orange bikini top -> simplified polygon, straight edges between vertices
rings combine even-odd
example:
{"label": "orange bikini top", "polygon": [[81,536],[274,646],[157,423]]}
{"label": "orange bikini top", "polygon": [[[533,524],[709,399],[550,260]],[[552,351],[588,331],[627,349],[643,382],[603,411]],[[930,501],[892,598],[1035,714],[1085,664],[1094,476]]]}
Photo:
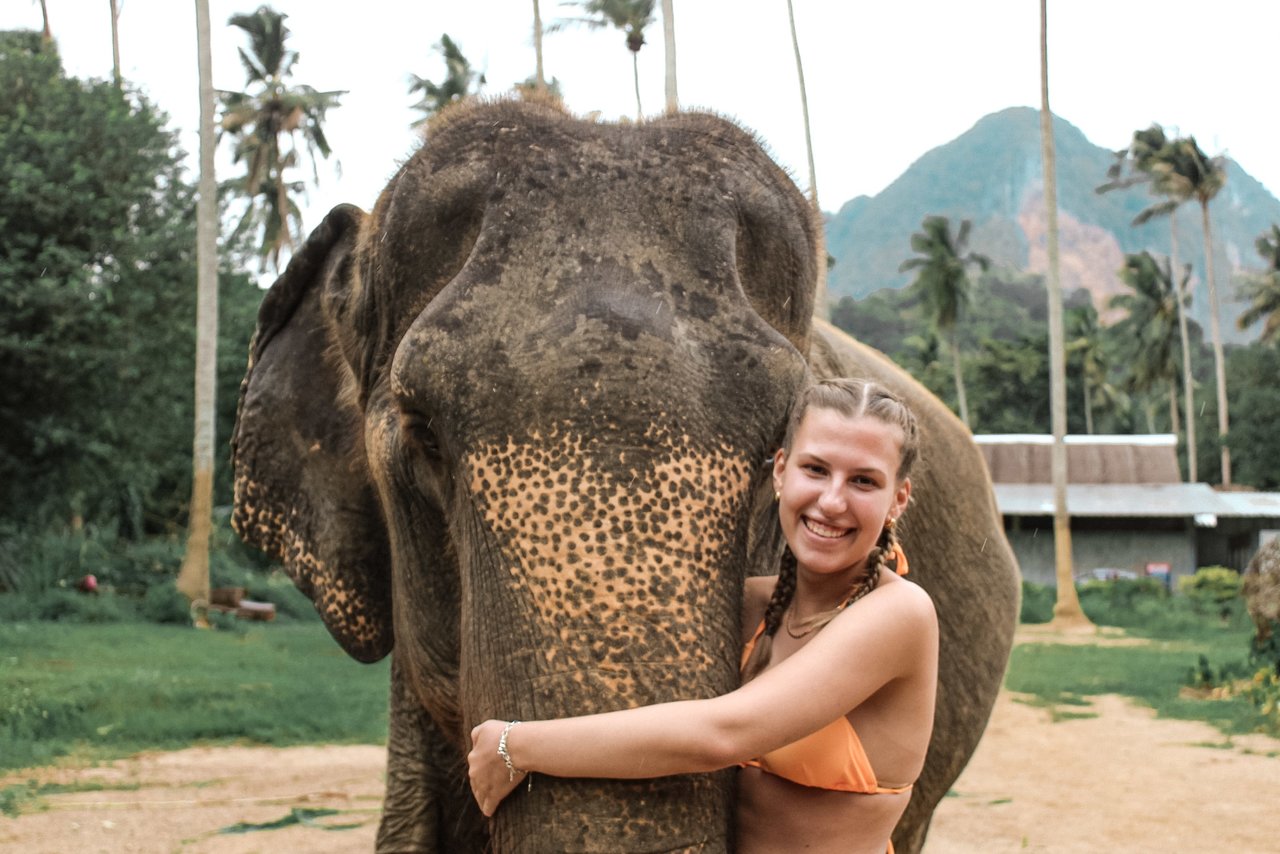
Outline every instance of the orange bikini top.
{"label": "orange bikini top", "polygon": [[[809,735],[741,765],[759,768],[766,772],[800,785],[837,791],[865,794],[895,794],[910,790],[911,785],[893,788],[880,786],[859,737],[845,715]],[[751,639],[744,647],[740,667],[745,665],[764,629],[763,619]],[[903,571],[907,563],[900,551],[898,570]]]}

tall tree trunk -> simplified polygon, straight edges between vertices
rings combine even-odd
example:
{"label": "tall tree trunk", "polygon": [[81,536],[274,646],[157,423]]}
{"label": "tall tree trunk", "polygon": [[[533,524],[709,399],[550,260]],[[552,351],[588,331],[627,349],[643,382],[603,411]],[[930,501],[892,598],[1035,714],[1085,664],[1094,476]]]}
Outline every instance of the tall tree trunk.
{"label": "tall tree trunk", "polygon": [[676,47],[673,4],[675,0],[662,0],[662,7],[664,34],[665,60],[665,81],[666,113],[671,114],[678,112],[679,106],[677,90],[676,59]]}
{"label": "tall tree trunk", "polygon": [[122,85],[122,77],[119,52],[118,19],[120,13],[119,0],[110,0],[113,65],[114,85],[120,89]]}
{"label": "tall tree trunk", "polygon": [[814,299],[814,317],[827,321],[830,316],[828,293],[828,275],[827,252],[825,246],[825,225],[820,208],[806,87],[792,0],[787,0],[787,6],[794,54],[796,62],[802,110],[809,175],[810,200],[814,210],[816,237],[816,283]]}
{"label": "tall tree trunk", "polygon": [[640,89],[638,81],[638,51],[633,51],[633,75],[635,91],[635,95],[637,104],[637,123],[643,121],[643,114],[642,110]]}
{"label": "tall tree trunk", "polygon": [[208,0],[196,0],[200,114],[200,171],[197,206],[197,324],[192,491],[185,556],[177,581],[177,588],[194,603],[207,603],[209,596],[209,546],[212,524],[213,461],[215,407],[217,323],[217,204],[214,165],[214,92],[211,73],[210,20]]}
{"label": "tall tree trunk", "polygon": [[1056,191],[1056,161],[1049,93],[1047,30],[1047,0],[1040,0],[1041,136],[1047,228],[1048,272],[1048,305],[1050,344],[1051,415],[1053,432],[1051,463],[1054,498],[1054,524],[1056,599],[1053,623],[1065,627],[1089,625],[1090,621],[1083,613],[1074,584],[1070,522],[1067,505],[1066,404],[1066,389],[1063,311],[1059,273],[1058,225]]}
{"label": "tall tree trunk", "polygon": [[543,60],[543,27],[540,12],[539,0],[533,0],[533,11],[534,15],[533,34],[536,62],[535,83],[537,91],[544,92],[546,88]]}
{"label": "tall tree trunk", "polygon": [[1190,281],[1186,293],[1180,286],[1181,277],[1178,259],[1176,209],[1170,214],[1171,232],[1171,245],[1170,268],[1176,300],[1182,356],[1186,445],[1188,466],[1187,483],[1193,483],[1198,481],[1198,468],[1194,406],[1194,383],[1185,299],[1190,290]]}
{"label": "tall tree trunk", "polygon": [[1082,373],[1082,383],[1084,390],[1083,399],[1086,424],[1086,434],[1090,435],[1094,434],[1092,406],[1090,383],[1087,374]]}
{"label": "tall tree trunk", "polygon": [[953,326],[950,337],[950,345],[953,361],[953,375],[960,418],[967,428],[971,428],[967,403],[967,397],[963,377],[958,331]]}
{"label": "tall tree trunk", "polygon": [[42,41],[46,44],[52,43],[53,39],[48,12],[47,7],[47,0],[40,0],[40,4],[42,13],[43,26],[42,35]]}
{"label": "tall tree trunk", "polygon": [[1229,424],[1224,354],[1219,321],[1219,304],[1214,274],[1212,235],[1208,201],[1201,201],[1204,239],[1205,265],[1209,299],[1210,323],[1214,355],[1217,392],[1219,438],[1221,446],[1221,485],[1228,486],[1232,484],[1230,453],[1227,443]]}

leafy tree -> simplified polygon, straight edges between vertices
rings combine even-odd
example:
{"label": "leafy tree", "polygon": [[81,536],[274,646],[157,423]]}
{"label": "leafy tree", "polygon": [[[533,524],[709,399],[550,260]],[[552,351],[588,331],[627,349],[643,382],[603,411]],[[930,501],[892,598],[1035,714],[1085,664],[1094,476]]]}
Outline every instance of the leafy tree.
{"label": "leafy tree", "polygon": [[[1098,193],[1142,183],[1152,184],[1152,189],[1165,199],[1139,212],[1133,222],[1134,226],[1141,225],[1156,216],[1168,216],[1170,223],[1170,265],[1173,270],[1179,267],[1176,211],[1186,199],[1183,186],[1171,180],[1172,171],[1163,165],[1175,158],[1174,141],[1169,139],[1160,124],[1153,124],[1146,129],[1134,132],[1130,146],[1115,153],[1117,158],[1108,171],[1108,182],[1098,187]],[[1177,300],[1179,332],[1181,342],[1188,481],[1195,482],[1199,476],[1194,399],[1194,381],[1188,323],[1189,298]]]}
{"label": "leafy tree", "polygon": [[1258,237],[1255,245],[1259,254],[1267,264],[1263,272],[1246,276],[1242,289],[1242,296],[1251,302],[1248,308],[1238,319],[1239,328],[1244,329],[1259,321],[1263,322],[1261,341],[1270,343],[1280,340],[1280,225],[1272,225],[1270,231]]}
{"label": "leafy tree", "polygon": [[637,107],[637,121],[642,121],[643,115],[638,78],[638,55],[645,42],[644,31],[654,20],[654,0],[577,0],[564,5],[575,6],[582,10],[584,17],[565,19],[553,25],[548,31],[558,31],[568,24],[580,24],[596,29],[612,26],[625,34],[626,45],[633,57],[633,74]]}
{"label": "leafy tree", "polygon": [[982,340],[979,344],[970,364],[973,395],[973,412],[986,431],[993,433],[1047,433],[1050,427],[1050,397],[1047,328],[1024,334],[1014,341]]}
{"label": "leafy tree", "polygon": [[956,328],[957,321],[968,301],[970,284],[967,268],[974,266],[984,270],[989,266],[989,259],[977,253],[966,252],[971,224],[969,220],[963,220],[956,235],[952,235],[947,217],[931,215],[924,218],[921,231],[911,235],[911,248],[921,256],[903,261],[898,271],[919,270],[911,286],[919,295],[934,326],[941,335],[947,337],[951,346],[956,392],[961,420],[969,427],[970,423],[961,365],[961,357]]}
{"label": "leafy tree", "polygon": [[1190,270],[1184,272],[1182,289],[1175,286],[1168,263],[1162,264],[1148,252],[1127,255],[1119,277],[1132,292],[1113,296],[1110,306],[1123,310],[1127,315],[1113,328],[1122,344],[1121,362],[1129,367],[1127,381],[1131,391],[1146,392],[1165,385],[1168,390],[1171,423],[1176,433],[1178,416],[1175,378],[1178,370],[1178,354],[1175,346],[1179,295],[1186,300],[1185,282]]}
{"label": "leafy tree", "polygon": [[312,169],[312,180],[318,182],[317,154],[327,159],[331,153],[323,126],[328,109],[339,106],[343,91],[322,92],[306,85],[290,85],[290,78],[300,54],[285,47],[289,32],[283,21],[287,16],[264,5],[251,14],[233,15],[228,23],[242,30],[249,37],[249,49],[239,48],[239,55],[246,72],[247,92],[219,92],[222,105],[221,131],[234,137],[233,162],[244,165],[246,174],[225,184],[228,189],[246,200],[246,207],[236,231],[258,234],[259,254],[264,268],[268,260],[279,271],[281,252],[301,239],[301,213],[294,198],[304,190],[305,182],[291,179],[286,173],[301,163],[295,137],[300,134]]}
{"label": "leafy tree", "polygon": [[423,113],[422,117],[414,121],[411,126],[417,128],[427,122],[429,118],[450,104],[478,93],[486,83],[485,75],[473,70],[471,64],[454,41],[446,34],[442,34],[441,40],[433,47],[445,58],[446,74],[444,80],[438,84],[428,79],[411,74],[410,95],[421,91],[422,97],[412,108]]}
{"label": "leafy tree", "polygon": [[[183,521],[190,490],[195,290],[192,191],[183,178],[183,156],[164,118],[145,98],[102,81],[82,81],[64,76],[57,53],[43,47],[38,32],[0,32],[0,180],[0,341],[0,521],[26,527],[109,526],[128,538],[176,531]],[[218,429],[225,430],[234,416],[237,390],[261,292],[245,277],[222,275]],[[216,501],[230,498],[228,463],[219,459]]]}
{"label": "leafy tree", "polygon": [[1280,375],[1280,351],[1275,347],[1255,342],[1247,347],[1237,347],[1228,352],[1228,370],[1232,399],[1233,427],[1230,439],[1239,482],[1264,490],[1280,490],[1280,444],[1276,440],[1276,425],[1280,423],[1280,387],[1273,379]]}

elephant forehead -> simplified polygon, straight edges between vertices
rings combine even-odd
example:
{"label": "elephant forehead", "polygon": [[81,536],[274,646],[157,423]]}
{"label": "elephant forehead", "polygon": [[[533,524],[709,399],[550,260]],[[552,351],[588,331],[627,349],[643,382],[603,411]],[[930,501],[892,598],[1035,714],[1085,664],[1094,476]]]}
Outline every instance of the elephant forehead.
{"label": "elephant forehead", "polygon": [[481,448],[469,457],[470,489],[484,519],[506,553],[510,586],[525,592],[544,624],[557,626],[561,649],[594,649],[596,661],[634,656],[636,642],[653,645],[653,626],[659,622],[678,655],[699,655],[705,615],[711,600],[725,596],[722,575],[707,570],[725,566],[739,527],[750,485],[751,466],[745,457],[724,446],[696,450],[688,437],[671,436],[659,441],[659,454],[618,449],[603,452],[572,436],[552,442],[509,443]]}

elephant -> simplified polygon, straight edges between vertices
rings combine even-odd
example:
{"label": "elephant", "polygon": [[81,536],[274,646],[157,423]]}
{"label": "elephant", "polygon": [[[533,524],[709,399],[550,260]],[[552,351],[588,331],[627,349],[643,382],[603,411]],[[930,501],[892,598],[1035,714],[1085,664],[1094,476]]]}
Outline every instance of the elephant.
{"label": "elephant", "polygon": [[434,118],[423,141],[392,177],[370,211],[339,204],[311,234],[263,299],[241,392],[232,444],[235,529],[245,541],[277,557],[347,654],[367,663],[392,655],[386,795],[377,841],[378,851],[732,851],[732,770],[640,781],[534,778],[485,821],[468,796],[464,760],[471,727],[482,720],[547,718],[721,694],[737,686],[742,588],[746,575],[774,571],[781,547],[768,472],[797,390],[814,376],[851,375],[877,379],[907,398],[925,436],[903,537],[915,580],[931,593],[941,622],[941,672],[935,733],[922,775],[894,838],[899,851],[920,851],[932,813],[975,749],[1000,688],[1017,618],[1019,581],[983,461],[963,424],[901,368],[813,316],[819,219],[804,196],[749,131],[714,113],[682,112],[635,124],[582,121],[551,102],[508,99],[453,106]]}

